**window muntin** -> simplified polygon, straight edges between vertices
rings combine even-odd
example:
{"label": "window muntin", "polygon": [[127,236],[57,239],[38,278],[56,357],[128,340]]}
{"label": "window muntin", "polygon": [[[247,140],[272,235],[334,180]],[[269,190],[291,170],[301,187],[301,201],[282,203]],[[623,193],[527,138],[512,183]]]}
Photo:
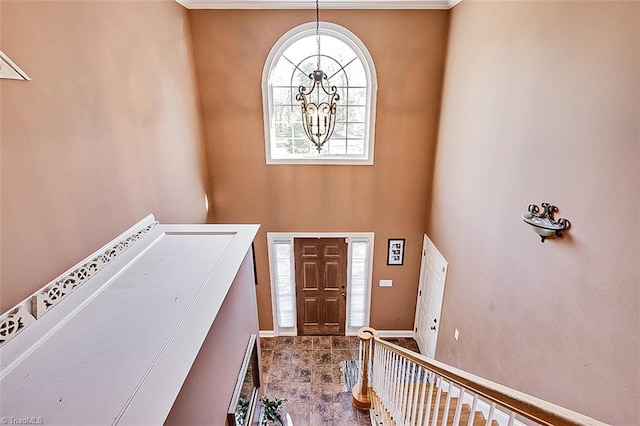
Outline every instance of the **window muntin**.
{"label": "window muntin", "polygon": [[328,75],[330,84],[338,87],[339,99],[334,134],[319,154],[305,136],[299,102],[295,100],[299,85],[309,86],[308,74],[317,68],[317,42],[314,23],[301,25],[288,32],[274,46],[265,64],[263,75],[263,94],[267,164],[287,163],[338,164],[373,164],[373,154],[375,98],[377,84],[372,60],[366,48],[356,36],[338,25],[322,22],[320,26],[320,68]]}

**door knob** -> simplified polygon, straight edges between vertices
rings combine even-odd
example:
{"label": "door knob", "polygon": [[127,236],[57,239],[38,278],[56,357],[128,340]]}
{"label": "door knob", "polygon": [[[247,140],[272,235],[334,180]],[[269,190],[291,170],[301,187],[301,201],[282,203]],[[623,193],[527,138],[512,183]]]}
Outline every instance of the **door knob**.
{"label": "door knob", "polygon": [[436,326],[432,326],[431,328],[430,326],[430,329],[435,331],[436,330]]}
{"label": "door knob", "polygon": [[342,292],[341,295],[342,297],[346,297],[346,293],[344,292]]}

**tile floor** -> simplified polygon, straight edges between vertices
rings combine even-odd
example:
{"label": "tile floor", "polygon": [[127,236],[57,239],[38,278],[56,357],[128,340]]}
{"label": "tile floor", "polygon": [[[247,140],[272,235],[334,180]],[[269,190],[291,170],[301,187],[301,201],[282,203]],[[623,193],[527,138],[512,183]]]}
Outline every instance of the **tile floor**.
{"label": "tile floor", "polygon": [[[262,378],[263,393],[272,398],[287,398],[284,408],[291,416],[294,426],[315,426],[323,425],[346,426],[370,425],[368,412],[359,411],[352,406],[350,391],[342,388],[341,380],[340,361],[358,359],[359,340],[354,336],[283,336],[272,338],[260,338],[262,369]],[[388,340],[417,352],[415,340],[402,338]]]}

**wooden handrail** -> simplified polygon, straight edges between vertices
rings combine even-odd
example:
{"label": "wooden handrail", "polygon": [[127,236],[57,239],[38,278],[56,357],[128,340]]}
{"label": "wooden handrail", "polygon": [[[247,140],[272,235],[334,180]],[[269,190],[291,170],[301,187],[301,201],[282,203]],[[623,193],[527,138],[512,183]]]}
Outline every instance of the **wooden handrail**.
{"label": "wooden handrail", "polygon": [[[609,426],[609,425],[584,415],[483,378],[422,355],[381,339],[377,331],[371,328],[362,328],[358,334],[361,340],[367,340],[374,339],[375,345],[379,345],[452,382],[520,415],[541,425],[556,426]],[[373,358],[373,353],[368,355]]]}

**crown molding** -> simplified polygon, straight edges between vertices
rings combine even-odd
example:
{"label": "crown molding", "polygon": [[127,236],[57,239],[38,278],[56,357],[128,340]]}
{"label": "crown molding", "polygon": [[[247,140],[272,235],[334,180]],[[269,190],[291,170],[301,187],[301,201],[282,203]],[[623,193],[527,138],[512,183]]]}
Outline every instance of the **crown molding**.
{"label": "crown molding", "polygon": [[[320,5],[321,9],[450,9],[462,0],[346,0],[322,0]],[[315,9],[315,2],[310,1],[290,0],[174,0],[188,9]]]}

